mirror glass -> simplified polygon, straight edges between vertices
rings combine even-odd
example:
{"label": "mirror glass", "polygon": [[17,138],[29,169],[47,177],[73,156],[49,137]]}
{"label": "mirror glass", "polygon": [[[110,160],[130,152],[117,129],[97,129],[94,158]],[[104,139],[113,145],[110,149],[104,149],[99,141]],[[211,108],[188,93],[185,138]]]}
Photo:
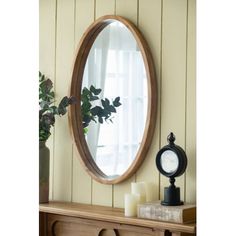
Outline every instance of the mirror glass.
{"label": "mirror glass", "polygon": [[89,52],[85,66],[82,82],[82,100],[81,105],[83,125],[83,129],[88,148],[94,161],[99,169],[110,179],[116,178],[124,174],[133,162],[139,149],[143,136],[147,117],[148,97],[147,78],[142,54],[132,33],[124,24],[118,21],[114,21],[109,24],[98,34]]}

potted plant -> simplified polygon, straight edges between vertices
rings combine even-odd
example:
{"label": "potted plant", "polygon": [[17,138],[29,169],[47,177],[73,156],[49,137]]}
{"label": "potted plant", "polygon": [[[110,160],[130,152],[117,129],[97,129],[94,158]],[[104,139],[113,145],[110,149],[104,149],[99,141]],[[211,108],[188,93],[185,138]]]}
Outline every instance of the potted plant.
{"label": "potted plant", "polygon": [[53,91],[53,85],[52,81],[40,72],[39,73],[39,202],[44,203],[48,202],[49,192],[49,163],[50,153],[48,147],[46,146],[46,142],[51,134],[51,129],[53,125],[54,127],[55,121],[55,115],[62,116],[67,113],[67,107],[75,102],[75,97],[66,97],[68,96],[63,97],[58,106],[54,105],[55,99],[55,95]]}
{"label": "potted plant", "polygon": [[[70,97],[64,96],[57,107],[54,103],[55,101],[55,95],[53,91],[53,82],[39,71],[39,202],[44,203],[48,202],[49,192],[49,163],[50,153],[46,143],[51,134],[51,129],[55,122],[55,115],[62,116],[67,113],[67,107],[72,104],[76,102],[76,97]],[[111,103],[108,98],[101,99],[97,96],[101,93],[102,89],[98,89],[91,85],[89,89],[84,87],[81,93],[81,111],[83,124],[84,134],[88,133],[88,126],[91,121],[98,122],[102,124],[106,121],[112,122],[112,113],[116,113],[116,107],[119,107],[121,105],[120,101],[120,97],[116,97]],[[99,100],[102,106],[97,105],[92,102]]]}

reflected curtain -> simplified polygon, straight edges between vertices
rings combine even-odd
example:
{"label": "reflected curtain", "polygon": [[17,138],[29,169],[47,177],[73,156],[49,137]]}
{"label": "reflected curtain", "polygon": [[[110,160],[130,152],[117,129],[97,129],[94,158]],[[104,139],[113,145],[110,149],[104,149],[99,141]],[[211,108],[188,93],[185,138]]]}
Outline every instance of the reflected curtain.
{"label": "reflected curtain", "polygon": [[[105,80],[106,76],[107,60],[109,44],[106,43],[109,41],[109,29],[106,29],[95,41],[89,53],[87,61],[85,68],[82,87],[86,87],[89,89],[91,85],[95,86],[97,88],[101,88],[102,90],[100,96],[103,97],[104,91]],[[86,136],[86,139],[90,152],[92,156],[95,160],[96,162],[96,156],[98,143],[98,139],[100,127],[100,123],[99,122],[95,123],[91,121],[88,128],[90,130]],[[96,102],[92,104],[96,105]],[[97,104],[97,105],[101,105],[102,104]]]}
{"label": "reflected curtain", "polygon": [[[123,25],[117,24],[110,27],[109,46],[107,59],[106,76],[104,91],[104,96],[110,100],[111,100],[118,96],[121,98],[122,105],[117,108],[117,112],[113,118],[113,123],[106,123],[101,125],[100,128],[97,151],[96,162],[101,169],[108,175],[121,175],[133,161],[139,147],[143,133],[146,119],[147,101],[147,84],[145,71],[142,56],[134,38],[128,30]],[[120,33],[125,30],[125,33]]]}

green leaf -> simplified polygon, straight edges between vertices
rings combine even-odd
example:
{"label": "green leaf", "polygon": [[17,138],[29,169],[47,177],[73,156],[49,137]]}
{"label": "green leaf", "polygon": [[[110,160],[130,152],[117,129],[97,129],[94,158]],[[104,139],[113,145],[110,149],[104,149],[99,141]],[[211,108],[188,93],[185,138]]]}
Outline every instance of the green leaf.
{"label": "green leaf", "polygon": [[123,104],[120,103],[120,97],[116,97],[114,101],[113,100],[113,105],[116,107],[118,107]]}
{"label": "green leaf", "polygon": [[90,87],[90,91],[95,95],[99,95],[101,93],[102,89],[96,89],[92,84]]}
{"label": "green leaf", "polygon": [[99,120],[99,123],[103,124],[103,120],[102,117],[99,117],[98,122]]}
{"label": "green leaf", "polygon": [[116,113],[116,111],[115,106],[114,108],[111,104],[108,108],[109,111],[115,113]]}
{"label": "green leaf", "polygon": [[92,120],[91,119],[89,115],[85,115],[83,118],[83,122],[88,123]]}
{"label": "green leaf", "polygon": [[102,108],[98,106],[94,106],[96,107],[93,107],[90,111],[93,116],[95,116],[101,113],[102,112]]}
{"label": "green leaf", "polygon": [[94,116],[89,117],[92,119],[90,120],[93,120],[96,124],[97,122],[94,117]]}
{"label": "green leaf", "polygon": [[84,128],[83,129],[83,133],[86,134],[88,133],[88,128],[86,127]]}
{"label": "green leaf", "polygon": [[42,121],[42,125],[45,125],[46,128],[49,124],[50,127],[50,125],[54,125],[55,121],[54,115],[51,113],[47,113],[43,115],[41,121]]}
{"label": "green leaf", "polygon": [[61,116],[65,114],[66,114],[67,110],[65,107],[61,106],[59,106],[58,109],[59,116],[60,114]]}
{"label": "green leaf", "polygon": [[82,122],[83,128],[87,127],[89,124],[90,123]]}
{"label": "green leaf", "polygon": [[87,101],[83,103],[82,103],[81,107],[84,114],[85,113],[89,112],[91,107],[92,107],[92,104],[89,102]]}
{"label": "green leaf", "polygon": [[94,101],[99,99],[99,97],[97,96],[91,96],[90,99],[90,101]]}
{"label": "green leaf", "polygon": [[59,112],[57,107],[55,106],[51,106],[49,110],[52,111],[50,112],[56,115],[59,115]]}
{"label": "green leaf", "polygon": [[54,98],[55,94],[53,91],[49,93],[49,96],[53,98]]}
{"label": "green leaf", "polygon": [[102,116],[106,118],[107,119],[111,114],[111,112],[109,110],[103,109],[101,113],[100,112],[101,116]]}
{"label": "green leaf", "polygon": [[109,109],[108,108],[110,104],[110,102],[106,97],[104,101],[102,98],[101,103],[102,101],[102,105],[105,109]]}
{"label": "green leaf", "polygon": [[91,94],[91,93],[85,86],[82,91],[82,95],[85,96],[87,96]]}
{"label": "green leaf", "polygon": [[41,101],[39,105],[40,105],[41,109],[48,109],[49,107],[49,105],[47,101]]}
{"label": "green leaf", "polygon": [[59,107],[64,108],[68,106],[69,104],[69,99],[66,95],[65,97],[63,97],[59,105]]}
{"label": "green leaf", "polygon": [[53,87],[52,81],[49,79],[45,80],[41,83],[41,88],[42,92],[48,94]]}

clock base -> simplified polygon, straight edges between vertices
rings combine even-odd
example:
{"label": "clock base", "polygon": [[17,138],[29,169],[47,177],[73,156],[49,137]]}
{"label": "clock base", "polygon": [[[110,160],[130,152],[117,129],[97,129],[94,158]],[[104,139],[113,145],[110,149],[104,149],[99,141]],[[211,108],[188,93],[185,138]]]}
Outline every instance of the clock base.
{"label": "clock base", "polygon": [[184,201],[180,201],[180,188],[178,187],[176,187],[172,185],[168,187],[165,187],[164,192],[164,201],[161,201],[161,205],[172,206],[176,206],[185,204],[182,202]]}

